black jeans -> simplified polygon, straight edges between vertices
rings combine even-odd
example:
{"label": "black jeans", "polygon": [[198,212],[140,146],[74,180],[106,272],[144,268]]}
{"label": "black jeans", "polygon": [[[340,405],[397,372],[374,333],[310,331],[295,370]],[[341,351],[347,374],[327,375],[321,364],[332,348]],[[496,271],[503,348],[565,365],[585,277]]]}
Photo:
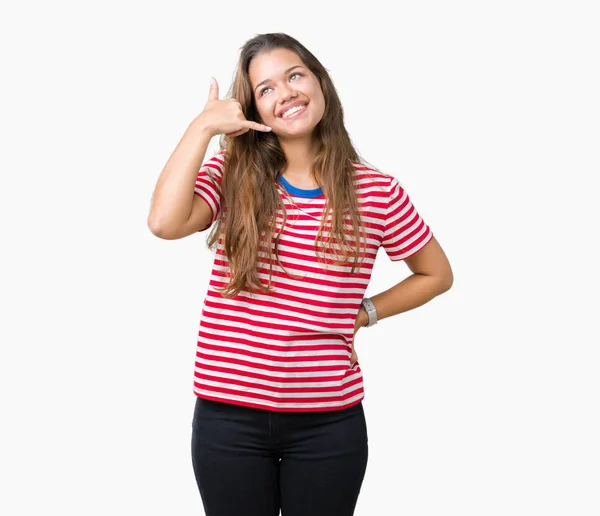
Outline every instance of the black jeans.
{"label": "black jeans", "polygon": [[347,409],[321,412],[278,412],[207,400],[197,397],[193,416],[191,445],[193,468],[206,516],[278,516],[281,508],[281,516],[349,516],[353,514],[367,466],[368,452],[367,428],[362,402]]}

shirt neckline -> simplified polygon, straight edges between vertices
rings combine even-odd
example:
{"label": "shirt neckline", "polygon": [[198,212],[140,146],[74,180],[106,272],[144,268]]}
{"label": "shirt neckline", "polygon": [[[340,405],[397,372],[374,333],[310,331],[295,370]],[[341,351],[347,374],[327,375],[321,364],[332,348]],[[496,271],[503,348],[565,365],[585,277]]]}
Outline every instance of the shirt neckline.
{"label": "shirt neckline", "polygon": [[278,174],[277,179],[285,188],[290,194],[298,197],[311,198],[322,196],[323,194],[321,187],[319,187],[312,189],[304,189],[296,187],[292,185],[279,173]]}

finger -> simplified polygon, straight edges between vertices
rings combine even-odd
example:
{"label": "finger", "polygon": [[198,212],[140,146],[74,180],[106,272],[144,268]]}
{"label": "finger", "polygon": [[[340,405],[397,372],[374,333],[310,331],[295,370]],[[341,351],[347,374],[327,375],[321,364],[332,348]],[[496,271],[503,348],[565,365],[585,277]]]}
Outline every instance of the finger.
{"label": "finger", "polygon": [[219,92],[218,84],[215,78],[211,76],[211,81],[208,100],[218,100]]}
{"label": "finger", "polygon": [[273,129],[269,126],[255,122],[251,121],[247,121],[245,125],[247,128],[255,130],[264,132],[268,132],[272,130]]}
{"label": "finger", "polygon": [[231,132],[232,133],[226,133],[226,136],[229,137],[235,137],[245,133],[249,131],[249,128],[244,128],[239,130]]}

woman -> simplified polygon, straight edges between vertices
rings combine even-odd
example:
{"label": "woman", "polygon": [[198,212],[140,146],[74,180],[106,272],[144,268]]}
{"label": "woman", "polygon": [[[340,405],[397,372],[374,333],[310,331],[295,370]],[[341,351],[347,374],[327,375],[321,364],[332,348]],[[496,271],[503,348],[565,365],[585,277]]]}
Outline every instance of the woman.
{"label": "woman", "polygon": [[[353,345],[357,329],[421,305],[449,289],[454,279],[446,256],[396,178],[372,167],[359,157],[344,126],[342,105],[328,73],[315,56],[294,38],[281,33],[258,35],[244,44],[229,100],[220,100],[214,78],[205,108],[189,126],[158,179],[147,225],[156,236],[167,239],[181,238],[212,227],[208,242],[216,255],[200,321],[195,368],[192,455],[195,476],[207,516],[260,515],[308,516],[353,514],[366,469],[368,453],[362,374]],[[380,245],[393,261],[404,260],[414,275],[370,299],[363,298]],[[210,139],[220,134],[220,151],[204,162]]]}

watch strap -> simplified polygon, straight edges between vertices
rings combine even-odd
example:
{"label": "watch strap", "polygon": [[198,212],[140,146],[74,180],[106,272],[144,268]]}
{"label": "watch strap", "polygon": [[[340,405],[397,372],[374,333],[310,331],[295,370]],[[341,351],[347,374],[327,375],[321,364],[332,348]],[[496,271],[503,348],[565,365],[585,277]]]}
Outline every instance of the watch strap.
{"label": "watch strap", "polygon": [[370,298],[363,298],[361,304],[365,309],[367,313],[368,317],[368,324],[365,326],[368,327],[375,325],[377,322],[377,315],[375,307],[373,303]]}

